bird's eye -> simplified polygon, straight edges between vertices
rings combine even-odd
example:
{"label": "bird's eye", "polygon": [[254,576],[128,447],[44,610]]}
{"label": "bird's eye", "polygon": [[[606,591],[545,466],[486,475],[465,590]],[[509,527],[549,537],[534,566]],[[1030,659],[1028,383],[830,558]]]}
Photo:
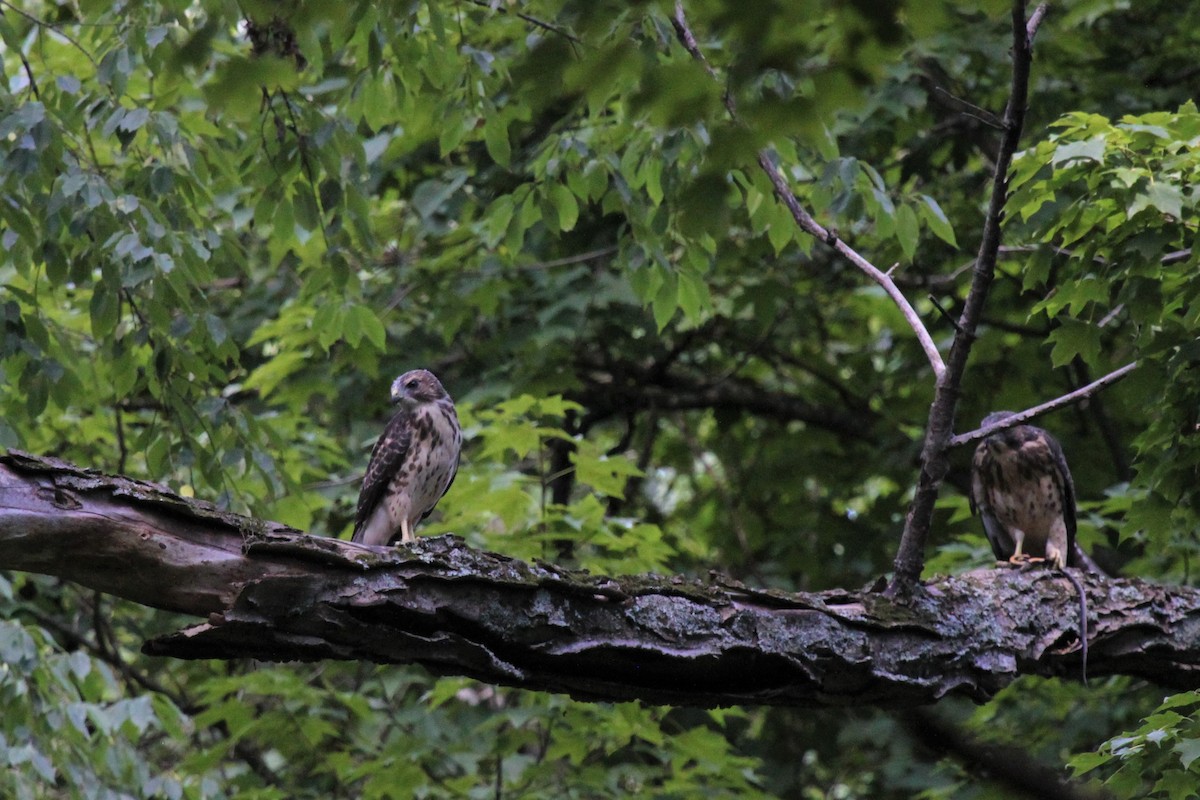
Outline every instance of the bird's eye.
{"label": "bird's eye", "polygon": [[413,378],[408,381],[405,385],[407,389],[412,390],[416,389],[419,384],[419,379]]}

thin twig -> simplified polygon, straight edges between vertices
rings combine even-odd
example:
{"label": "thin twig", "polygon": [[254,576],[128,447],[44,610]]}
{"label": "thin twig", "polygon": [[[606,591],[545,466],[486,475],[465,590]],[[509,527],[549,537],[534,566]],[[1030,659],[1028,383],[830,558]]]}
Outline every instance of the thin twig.
{"label": "thin twig", "polygon": [[60,36],[80,51],[90,61],[94,68],[99,69],[99,65],[91,53],[84,48],[80,42],[62,30],[59,26],[42,20],[11,3],[6,0],[0,0],[0,5],[10,9],[20,16],[25,18],[41,29],[48,29]]}
{"label": "thin twig", "polygon": [[1104,328],[1114,320],[1125,308],[1125,304],[1121,303],[1116,306],[1107,313],[1097,324],[1097,328]]}
{"label": "thin twig", "polygon": [[[798,226],[805,232],[830,246],[884,289],[901,311],[906,321],[914,332],[931,365],[937,382],[941,382],[945,368],[940,352],[918,314],[889,275],[875,266],[845,242],[833,231],[819,224],[800,204],[784,176],[775,163],[775,155],[769,148],[758,152],[757,162],[770,181],[778,198],[787,208]],[[676,0],[672,24],[681,43],[693,58],[716,80],[719,76],[700,50],[696,39],[687,21],[681,0]],[[732,95],[726,92],[725,105],[731,116],[736,118],[736,107]]]}
{"label": "thin twig", "polygon": [[[513,12],[515,16],[530,24],[564,37],[574,44],[581,44],[582,40],[565,29],[521,12]],[[474,5],[486,8],[492,11],[504,14],[510,13],[510,9],[489,0],[470,0]]]}
{"label": "thin twig", "polygon": [[957,332],[961,333],[962,331],[958,321],[943,307],[935,295],[929,293],[928,299]]}
{"label": "thin twig", "polygon": [[31,91],[35,99],[40,102],[42,98],[30,63],[24,53],[20,53],[19,57],[28,78]]}
{"label": "thin twig", "polygon": [[758,163],[771,182],[779,199],[784,203],[801,229],[829,245],[883,288],[900,310],[916,336],[930,363],[935,375],[935,382],[940,383],[945,372],[945,365],[937,347],[919,315],[893,280],[861,255],[833,232],[822,226],[802,207],[767,151],[761,151],[758,157]]}
{"label": "thin twig", "polygon": [[608,256],[617,253],[619,248],[613,245],[571,256],[551,260],[515,265],[519,270],[532,270],[547,269],[587,262]]}
{"label": "thin twig", "polygon": [[1068,406],[1090,397],[1110,385],[1122,379],[1138,366],[1138,362],[1134,361],[1070,393],[1025,410],[985,427],[954,436],[948,442],[948,447],[957,447],[975,442],[992,434],[1023,423],[1049,412]]}
{"label": "thin twig", "polygon": [[719,80],[719,75],[711,65],[701,51],[697,41],[687,22],[682,0],[676,0],[674,13],[671,22],[681,43],[688,52],[708,73],[714,80]]}
{"label": "thin twig", "polygon": [[935,86],[934,91],[938,93],[952,106],[961,113],[976,119],[988,126],[1003,131],[1003,122],[994,113],[958,97],[940,86]]}

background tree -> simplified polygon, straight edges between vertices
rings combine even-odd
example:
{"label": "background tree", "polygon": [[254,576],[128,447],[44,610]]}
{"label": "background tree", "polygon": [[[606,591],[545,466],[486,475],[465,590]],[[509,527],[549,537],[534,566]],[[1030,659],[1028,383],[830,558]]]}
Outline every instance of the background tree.
{"label": "background tree", "polygon": [[[934,381],[928,360],[892,301],[842,258],[798,229],[754,160],[768,142],[793,189],[819,221],[893,273],[942,347],[966,296],[1009,82],[1008,3],[687,3],[692,29],[718,81],[679,44],[669,4],[170,3],[122,6],[0,2],[0,319],[0,443],[158,482],[237,510],[331,536],[349,533],[358,476],[385,416],[388,381],[412,365],[434,368],[456,399],[470,439],[461,475],[425,532],[456,531],[475,546],[612,573],[723,571],[757,585],[793,590],[861,586],[889,570],[910,498]],[[1072,760],[1123,796],[1183,797],[1195,781],[1198,696],[1174,695],[1119,677],[1094,685],[1025,679],[980,708],[949,701],[921,715],[741,708],[716,712],[589,703],[432,677],[417,669],[160,662],[136,654],[138,642],[177,621],[46,577],[0,576],[1,786],[13,796],[80,795],[98,785],[130,796],[692,796],[987,797],[1022,791],[1000,770],[1012,745],[1053,768]],[[1115,389],[1044,420],[1066,448],[1083,502],[1080,539],[1105,564],[1174,584],[1191,582],[1197,453],[1194,146],[1200,121],[1192,100],[1198,11],[1158,2],[1124,3],[1056,2],[1039,32],[1024,147],[1016,162],[1001,260],[962,395],[958,431],[993,408],[1028,408],[1138,357],[1140,368]],[[927,573],[988,564],[989,548],[966,511],[967,453],[959,454],[940,497]]]}

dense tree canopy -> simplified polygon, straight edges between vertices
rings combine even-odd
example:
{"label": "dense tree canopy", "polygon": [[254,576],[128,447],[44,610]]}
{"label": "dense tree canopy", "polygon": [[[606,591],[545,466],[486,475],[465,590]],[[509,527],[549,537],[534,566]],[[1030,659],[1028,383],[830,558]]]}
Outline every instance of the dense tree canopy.
{"label": "dense tree canopy", "polygon": [[[390,378],[417,365],[435,370],[456,400],[468,440],[458,480],[422,533],[455,532],[478,548],[605,573],[724,574],[750,585],[780,590],[856,589],[890,572],[917,483],[936,378],[930,359],[895,301],[838,250],[846,243],[892,277],[945,355],[969,294],[1013,79],[1012,2],[682,2],[653,2],[66,3],[0,0],[0,444],[162,484],[228,509],[328,536],[348,536],[360,472],[386,414]],[[919,713],[591,704],[404,668],[326,662],[293,665],[153,659],[137,652],[142,640],[178,627],[177,618],[35,574],[0,572],[0,792],[6,796],[253,797],[915,797],[1079,796],[1103,781],[1115,797],[1189,797],[1200,778],[1200,694],[1174,694],[1125,676],[1079,683],[1026,677],[981,707],[951,700]],[[1020,410],[1064,394],[1137,359],[1123,382],[1040,421],[1064,443],[1081,501],[1079,540],[1104,568],[1169,584],[1190,584],[1200,522],[1199,287],[1194,250],[1200,111],[1193,105],[1200,8],[1180,3],[1062,0],[1041,18],[999,259],[958,397],[955,433],[997,408]],[[967,506],[969,447],[953,452],[924,550],[926,576],[988,566],[992,555]],[[776,197],[772,168],[829,236],[819,242]]]}

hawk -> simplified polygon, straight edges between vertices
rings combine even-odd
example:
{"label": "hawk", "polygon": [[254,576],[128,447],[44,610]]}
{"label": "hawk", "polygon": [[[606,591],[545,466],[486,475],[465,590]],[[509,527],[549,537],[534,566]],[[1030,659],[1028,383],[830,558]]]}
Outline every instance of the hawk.
{"label": "hawk", "polygon": [[[1044,559],[1065,574],[1078,594],[1080,619],[1079,632],[1082,681],[1087,685],[1088,637],[1086,592],[1081,582],[1064,567],[1075,566],[1076,505],[1073,481],[1060,445],[1048,432],[1035,426],[1017,425],[985,437],[974,453],[970,502],[972,512],[982,516],[986,535],[997,559],[1017,564]],[[982,428],[1015,416],[1013,412],[1002,411],[989,414],[981,422]]]}
{"label": "hawk", "polygon": [[[1072,555],[1076,530],[1076,514],[1074,486],[1061,446],[1048,432],[1034,426],[1018,425],[986,437],[977,447],[973,462],[971,510],[982,517],[986,534],[997,559],[1018,563],[1034,558],[1044,558],[1060,569],[1074,563]],[[1001,411],[990,414],[983,419],[980,427],[986,427],[1015,415],[1011,412]]]}
{"label": "hawk", "polygon": [[427,370],[417,368],[396,378],[391,387],[391,402],[399,407],[373,448],[360,492],[352,541],[370,545],[388,545],[398,536],[402,543],[414,541],[413,527],[430,513],[452,484],[458,468],[461,444],[461,431],[453,402],[436,376]]}

